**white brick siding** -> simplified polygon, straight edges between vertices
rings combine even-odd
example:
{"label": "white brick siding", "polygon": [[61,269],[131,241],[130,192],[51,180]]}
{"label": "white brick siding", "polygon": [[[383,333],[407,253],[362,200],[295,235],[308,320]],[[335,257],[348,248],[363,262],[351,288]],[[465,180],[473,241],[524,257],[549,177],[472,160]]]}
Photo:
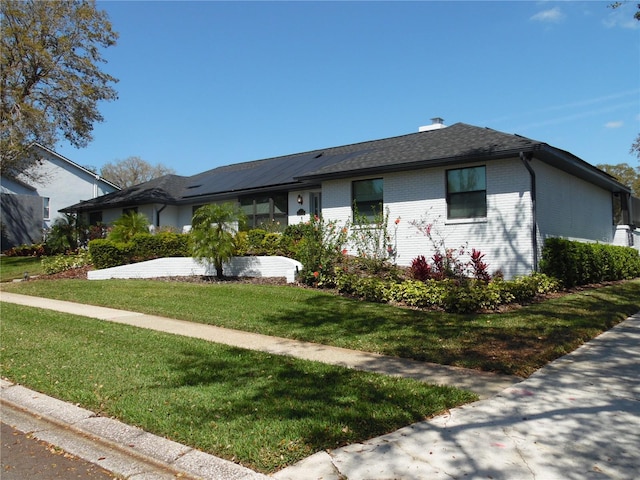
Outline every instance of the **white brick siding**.
{"label": "white brick siding", "polygon": [[532,165],[536,173],[537,185],[537,194],[538,224],[541,238],[554,237],[563,237],[575,240],[609,243],[613,242],[616,228],[613,224],[612,203],[612,194],[608,191],[578,178],[563,171],[538,161],[534,161]]}
{"label": "white brick siding", "polygon": [[[490,162],[486,164],[488,213],[486,219],[476,219],[447,221],[445,167],[386,174],[382,176],[384,180],[384,206],[389,212],[389,233],[393,236],[392,243],[396,243],[398,254],[396,260],[399,265],[409,265],[418,254],[430,258],[435,252],[432,242],[414,227],[411,222],[433,223],[433,237],[437,242],[444,241],[446,248],[457,248],[463,246],[479,250],[485,254],[484,261],[489,264],[490,272],[499,269],[509,278],[530,273],[533,267],[533,258],[531,236],[531,207],[529,187],[529,175],[519,159]],[[351,179],[323,182],[323,217],[328,220],[337,220],[341,225],[351,220]],[[395,221],[398,217],[400,221],[396,228]],[[476,163],[463,166],[482,165]]]}

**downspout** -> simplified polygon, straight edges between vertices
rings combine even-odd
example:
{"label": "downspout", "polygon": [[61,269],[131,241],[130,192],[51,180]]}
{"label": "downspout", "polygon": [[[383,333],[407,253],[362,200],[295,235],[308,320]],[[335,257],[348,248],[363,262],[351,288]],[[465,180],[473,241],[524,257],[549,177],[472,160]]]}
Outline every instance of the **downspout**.
{"label": "downspout", "polygon": [[537,228],[537,212],[536,203],[537,199],[536,186],[536,179],[535,172],[529,163],[532,158],[532,153],[525,154],[524,152],[520,152],[519,156],[523,164],[529,173],[531,180],[530,187],[532,208],[531,212],[532,216],[532,229],[531,233],[532,237],[533,261],[533,271],[538,272],[538,251]]}
{"label": "downspout", "polygon": [[160,227],[160,213],[166,208],[167,204],[164,204],[156,213],[156,227]]}

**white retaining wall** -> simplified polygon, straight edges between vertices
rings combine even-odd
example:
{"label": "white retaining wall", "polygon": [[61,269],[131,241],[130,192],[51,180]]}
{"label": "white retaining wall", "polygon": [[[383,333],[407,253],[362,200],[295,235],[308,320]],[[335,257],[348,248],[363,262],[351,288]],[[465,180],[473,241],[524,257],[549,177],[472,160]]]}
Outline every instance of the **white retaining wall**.
{"label": "white retaining wall", "polygon": [[[214,276],[217,270],[211,265],[203,265],[199,263],[192,257],[169,257],[99,270],[88,271],[88,280],[147,278],[182,276],[200,276],[205,275]],[[297,271],[302,270],[302,263],[289,258],[277,256],[257,256],[255,257],[235,257],[222,265],[225,276],[240,277],[285,277],[288,283],[294,283]]]}

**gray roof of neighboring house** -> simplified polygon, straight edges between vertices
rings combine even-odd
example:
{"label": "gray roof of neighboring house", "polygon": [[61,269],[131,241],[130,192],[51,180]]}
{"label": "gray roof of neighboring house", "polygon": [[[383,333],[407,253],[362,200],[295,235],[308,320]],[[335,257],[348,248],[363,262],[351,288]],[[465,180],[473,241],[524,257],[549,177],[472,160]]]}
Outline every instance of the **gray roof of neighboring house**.
{"label": "gray roof of neighboring house", "polygon": [[70,206],[60,210],[62,212],[66,212],[87,211],[105,208],[114,208],[155,203],[172,204],[181,196],[188,177],[173,175],[165,175],[141,184],[130,187]]}
{"label": "gray roof of neighboring house", "polygon": [[324,179],[376,174],[386,172],[514,157],[521,153],[531,153],[541,160],[606,188],[629,191],[612,177],[571,154],[541,142],[524,137],[457,122],[449,127],[376,140],[219,167],[190,177],[169,175],[63,209],[62,211],[82,211],[152,203],[175,204],[193,204],[199,201],[228,198],[255,192],[300,188],[319,183]]}

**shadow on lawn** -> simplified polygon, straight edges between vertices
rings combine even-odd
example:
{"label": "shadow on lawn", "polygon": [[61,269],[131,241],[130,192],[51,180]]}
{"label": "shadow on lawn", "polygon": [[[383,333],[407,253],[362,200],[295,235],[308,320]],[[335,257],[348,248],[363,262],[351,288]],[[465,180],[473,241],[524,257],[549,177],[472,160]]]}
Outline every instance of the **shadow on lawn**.
{"label": "shadow on lawn", "polygon": [[[192,427],[197,431],[209,433],[217,421],[230,427],[242,425],[246,442],[257,444],[253,447],[264,452],[273,452],[272,466],[259,465],[260,469],[271,469],[283,465],[279,459],[281,449],[299,448],[298,459],[324,449],[337,447],[383,434],[473,399],[471,394],[450,395],[452,389],[445,387],[416,389],[400,388],[395,380],[293,359],[240,349],[231,348],[222,360],[192,349],[177,352],[171,362],[173,370],[172,382],[164,387],[183,391],[184,399],[171,406],[178,421],[198,421]],[[198,402],[195,407],[189,399],[190,393],[205,395],[209,388],[228,393],[222,397],[229,402]]]}
{"label": "shadow on lawn", "polygon": [[276,312],[266,315],[265,323],[285,327],[293,338],[423,361],[523,376],[527,376],[550,361],[572,351],[580,345],[640,310],[640,282],[626,282],[598,289],[588,289],[502,313],[464,315],[396,308],[373,308],[365,302],[354,302],[341,297],[319,296],[306,300],[310,308]]}

